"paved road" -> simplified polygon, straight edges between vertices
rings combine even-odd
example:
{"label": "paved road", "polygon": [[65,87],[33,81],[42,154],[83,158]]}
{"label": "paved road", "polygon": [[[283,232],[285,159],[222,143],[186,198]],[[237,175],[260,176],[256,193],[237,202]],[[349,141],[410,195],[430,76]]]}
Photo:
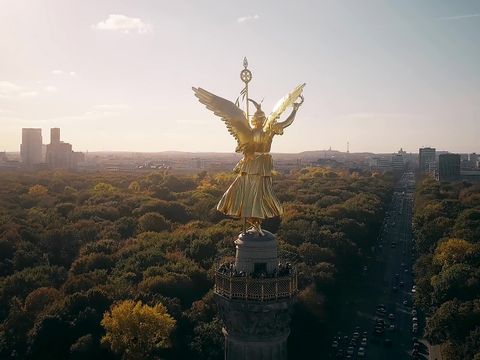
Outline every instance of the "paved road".
{"label": "paved road", "polygon": [[[337,348],[331,349],[330,358],[335,358],[338,354],[338,350],[343,348],[344,354],[337,358],[346,359],[345,352],[349,345],[353,333],[357,330],[361,333],[367,332],[366,357],[358,357],[358,344],[355,348],[353,359],[384,359],[395,360],[412,359],[413,337],[418,335],[412,333],[412,290],[413,282],[411,270],[412,266],[411,250],[412,246],[412,233],[411,229],[413,196],[413,174],[406,174],[395,187],[395,192],[384,222],[384,227],[379,241],[379,245],[375,252],[376,257],[372,262],[365,274],[363,289],[355,303],[356,311],[350,315],[354,317],[345,322],[345,328],[339,327],[341,339]],[[384,319],[387,326],[394,325],[395,330],[385,330],[385,334],[381,336],[373,336],[376,319]],[[377,316],[375,312],[378,304],[384,304],[386,309],[386,316]],[[419,350],[422,354],[418,359],[427,359],[427,348],[422,343]],[[385,346],[385,339],[391,339],[391,346]],[[395,320],[388,319],[388,314],[394,314]],[[408,303],[407,307],[402,303],[406,300]]]}

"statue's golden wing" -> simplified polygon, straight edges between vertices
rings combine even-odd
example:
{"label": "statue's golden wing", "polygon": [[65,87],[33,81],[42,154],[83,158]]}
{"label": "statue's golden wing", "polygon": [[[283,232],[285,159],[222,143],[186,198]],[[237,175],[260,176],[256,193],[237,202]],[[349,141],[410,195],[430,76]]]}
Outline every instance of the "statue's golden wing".
{"label": "statue's golden wing", "polygon": [[268,129],[273,125],[286,109],[294,103],[302,93],[303,89],[306,84],[304,83],[297,86],[289,93],[283,97],[277,102],[264,125],[263,129],[266,131]]}
{"label": "statue's golden wing", "polygon": [[230,101],[215,95],[201,88],[192,87],[196,97],[203,104],[216,115],[220,117],[226,123],[228,131],[234,136],[237,141],[238,145],[235,152],[241,152],[247,144],[251,142],[252,136],[252,130],[244,112],[240,108]]}

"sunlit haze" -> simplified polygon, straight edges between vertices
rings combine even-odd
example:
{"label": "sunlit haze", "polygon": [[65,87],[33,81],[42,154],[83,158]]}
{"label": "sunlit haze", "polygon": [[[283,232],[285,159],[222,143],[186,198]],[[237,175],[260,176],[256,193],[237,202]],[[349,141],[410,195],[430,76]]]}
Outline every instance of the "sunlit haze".
{"label": "sunlit haze", "polygon": [[480,152],[480,2],[476,1],[279,1],[130,1],[0,0],[0,150],[19,151],[22,127],[42,127],[44,144],[49,141],[49,127],[61,127],[63,140],[73,144],[75,150],[147,151],[152,152],[169,150],[231,152],[237,145],[220,120],[198,103],[190,87],[199,86],[234,101],[243,87],[239,77],[245,55],[253,74],[250,96],[261,101],[267,113],[278,99],[298,84],[306,82],[305,102],[294,123],[274,143],[272,152],[295,152],[328,148],[344,150],[349,141],[350,151],[393,152],[402,147],[411,153],[426,145],[455,152]]}

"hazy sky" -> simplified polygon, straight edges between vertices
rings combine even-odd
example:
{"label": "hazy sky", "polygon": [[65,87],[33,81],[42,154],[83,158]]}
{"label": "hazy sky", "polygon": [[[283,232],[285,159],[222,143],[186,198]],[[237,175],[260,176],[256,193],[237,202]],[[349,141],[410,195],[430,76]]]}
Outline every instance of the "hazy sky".
{"label": "hazy sky", "polygon": [[169,1],[151,0],[0,0],[0,150],[18,151],[22,127],[42,127],[45,143],[49,142],[48,127],[61,127],[63,140],[73,144],[75,150],[181,151],[233,151],[236,145],[223,123],[200,104],[193,95],[191,86],[199,86],[233,101],[243,87],[239,77],[244,55],[248,57],[253,76],[250,89],[253,98],[263,101],[267,113],[277,100],[299,83],[306,82],[305,101],[294,124],[274,140],[273,152],[292,152],[329,148],[344,150],[349,140],[351,151],[393,152],[402,147],[408,151],[417,151],[419,146],[428,145],[454,152],[480,152],[480,1],[415,0],[379,1],[340,0],[312,1],[246,0],[242,1],[184,0]]}

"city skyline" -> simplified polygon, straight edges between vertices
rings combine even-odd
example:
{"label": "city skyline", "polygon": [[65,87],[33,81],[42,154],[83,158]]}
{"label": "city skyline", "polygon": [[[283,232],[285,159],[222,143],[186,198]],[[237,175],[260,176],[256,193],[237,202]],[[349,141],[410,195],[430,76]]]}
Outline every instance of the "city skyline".
{"label": "city skyline", "polygon": [[[153,152],[173,150],[195,152],[233,152],[236,143],[224,134],[224,124],[198,105],[190,86],[199,86],[234,101],[242,87],[239,76],[244,55],[248,57],[253,76],[251,84],[252,98],[259,100],[265,97],[264,108],[267,113],[278,99],[300,82],[306,82],[304,106],[293,127],[286,129],[288,136],[277,138],[271,151],[287,153],[333,148],[344,152],[349,141],[351,152],[394,153],[402,146],[407,152],[417,152],[420,147],[429,146],[460,153],[479,152],[477,140],[480,136],[480,51],[477,45],[480,26],[480,5],[470,0],[455,4],[445,1],[375,3],[371,1],[359,3],[351,1],[310,3],[306,1],[286,4],[269,1],[260,3],[248,1],[241,8],[215,1],[200,3],[183,1],[174,2],[127,1],[121,4],[109,0],[93,6],[89,1],[73,4],[55,0],[47,2],[1,1],[0,42],[7,50],[0,60],[0,149],[18,152],[22,128],[41,128],[45,134],[52,127],[61,127],[65,138],[79,150]],[[206,137],[215,141],[201,142]]]}

